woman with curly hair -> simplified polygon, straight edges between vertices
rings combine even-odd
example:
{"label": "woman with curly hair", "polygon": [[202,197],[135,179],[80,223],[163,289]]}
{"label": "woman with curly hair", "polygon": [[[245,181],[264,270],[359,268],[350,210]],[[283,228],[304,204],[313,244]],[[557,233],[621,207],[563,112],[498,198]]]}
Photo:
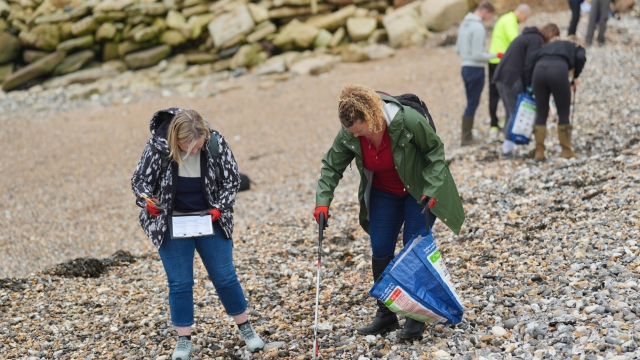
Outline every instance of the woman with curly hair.
{"label": "woman with curly hair", "polygon": [[[321,212],[328,218],[330,204],[334,196],[334,191],[346,168],[354,158],[361,178],[358,195],[360,204],[359,223],[370,236],[372,255],[372,270],[374,281],[379,277],[393,258],[400,229],[404,225],[403,246],[425,225],[425,218],[422,214],[425,205],[431,209],[430,227],[438,218],[457,234],[464,220],[464,213],[458,192],[445,159],[443,143],[424,117],[411,107],[402,105],[397,99],[377,92],[370,88],[358,85],[349,85],[342,90],[338,103],[339,117],[342,126],[322,161],[321,175],[317,186],[314,216],[318,222]],[[357,330],[361,334],[379,334],[399,328],[398,317],[378,300],[376,316],[372,323]],[[398,337],[405,339],[419,339],[425,328],[424,323],[408,318]]]}

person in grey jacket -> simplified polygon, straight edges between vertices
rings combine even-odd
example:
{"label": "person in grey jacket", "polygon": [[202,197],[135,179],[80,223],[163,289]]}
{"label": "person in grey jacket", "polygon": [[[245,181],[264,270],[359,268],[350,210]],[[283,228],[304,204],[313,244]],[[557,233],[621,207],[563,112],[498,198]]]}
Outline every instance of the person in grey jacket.
{"label": "person in grey jacket", "polygon": [[501,54],[493,54],[486,52],[485,47],[486,32],[482,21],[490,20],[495,12],[494,6],[488,1],[481,2],[473,13],[468,13],[463,20],[460,26],[456,46],[456,51],[460,55],[462,62],[462,68],[461,72],[464,83],[467,100],[467,105],[462,119],[461,136],[461,146],[466,146],[474,143],[472,133],[475,113],[478,106],[485,80],[485,66],[489,60],[497,57],[501,57]]}

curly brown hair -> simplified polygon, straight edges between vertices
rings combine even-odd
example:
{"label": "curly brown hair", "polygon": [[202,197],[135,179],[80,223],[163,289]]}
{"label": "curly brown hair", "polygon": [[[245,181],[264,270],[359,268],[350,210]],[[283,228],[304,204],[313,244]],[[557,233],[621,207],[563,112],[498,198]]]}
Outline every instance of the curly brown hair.
{"label": "curly brown hair", "polygon": [[345,128],[349,128],[359,121],[366,121],[370,130],[376,133],[383,130],[384,118],[383,109],[384,103],[378,94],[371,88],[360,85],[347,85],[342,91],[340,95],[338,108],[340,122]]}

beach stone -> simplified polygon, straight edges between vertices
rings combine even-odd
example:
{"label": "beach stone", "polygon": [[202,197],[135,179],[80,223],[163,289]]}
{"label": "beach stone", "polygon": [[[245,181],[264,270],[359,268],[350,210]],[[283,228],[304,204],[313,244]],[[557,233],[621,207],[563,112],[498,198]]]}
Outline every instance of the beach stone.
{"label": "beach stone", "polygon": [[504,337],[507,333],[507,331],[503,328],[499,326],[494,326],[493,328],[492,326],[491,332],[495,335],[499,337]]}
{"label": "beach stone", "polygon": [[342,50],[341,54],[341,58],[343,62],[361,62],[369,60],[369,57],[366,51],[360,46],[356,44],[350,44]]}
{"label": "beach stone", "polygon": [[221,58],[216,54],[207,53],[203,52],[195,52],[193,53],[189,53],[185,54],[187,59],[188,64],[202,64],[213,63]]}
{"label": "beach stone", "polygon": [[304,22],[307,24],[313,26],[317,28],[323,28],[330,31],[334,31],[341,27],[346,25],[348,19],[354,15],[356,11],[357,7],[353,4],[344,7],[334,12],[327,14],[322,14],[311,17]]}
{"label": "beach stone", "polygon": [[289,71],[301,75],[317,75],[328,72],[332,69],[334,64],[336,61],[334,56],[323,54],[308,58],[302,59],[294,63],[289,67]]}
{"label": "beach stone", "polygon": [[155,38],[160,34],[162,30],[160,27],[154,26],[150,26],[139,30],[134,33],[132,40],[138,43],[145,42],[147,42]]}
{"label": "beach stone", "polygon": [[[311,7],[305,6],[306,7],[292,6],[283,6],[285,7],[273,8],[269,10],[269,18],[273,20],[276,19],[283,19],[298,17],[305,17],[312,14]],[[324,13],[329,11],[334,8],[333,4],[320,3],[317,7],[317,13]]]}
{"label": "beach stone", "polygon": [[265,21],[257,26],[253,32],[246,36],[246,41],[251,43],[252,42],[257,42],[263,39],[268,35],[276,32],[277,30],[276,25],[269,21]]}
{"label": "beach stone", "polygon": [[22,47],[18,38],[12,34],[4,31],[0,33],[0,64],[4,64],[12,62],[20,56],[20,52]]}
{"label": "beach stone", "polygon": [[161,34],[159,39],[161,43],[166,44],[172,46],[178,46],[185,43],[187,39],[185,37],[181,31],[173,30],[167,30]]}
{"label": "beach stone", "polygon": [[508,329],[512,329],[518,324],[518,320],[515,318],[511,318],[509,319],[508,319],[503,322],[504,328]]}
{"label": "beach stone", "polygon": [[252,3],[248,3],[247,6],[248,9],[254,22],[254,23],[259,24],[269,20],[269,10],[264,6],[260,4]]}
{"label": "beach stone", "polygon": [[367,39],[373,32],[377,26],[377,20],[373,18],[360,18],[352,17],[347,19],[346,26],[347,32],[352,41],[356,42]]}
{"label": "beach stone", "polygon": [[200,15],[196,15],[189,18],[185,26],[183,31],[187,33],[188,38],[193,40],[198,39],[201,35],[204,29],[214,18],[214,14],[202,14]]}
{"label": "beach stone", "polygon": [[84,36],[70,39],[59,43],[56,50],[59,51],[67,52],[78,49],[83,49],[90,48],[94,43],[94,39],[93,35],[86,35]]}
{"label": "beach stone", "polygon": [[370,44],[376,44],[383,43],[388,41],[388,36],[386,30],[387,29],[375,29],[368,38],[367,41]]}
{"label": "beach stone", "polygon": [[181,12],[176,11],[174,10],[170,10],[167,14],[166,19],[166,23],[169,28],[177,30],[181,30],[186,24],[186,19]]}
{"label": "beach stone", "polygon": [[95,34],[95,40],[99,42],[113,39],[115,36],[117,32],[117,30],[116,26],[112,23],[102,23],[98,28]]}
{"label": "beach stone", "polygon": [[323,28],[321,29],[320,29],[317,35],[314,40],[313,45],[314,48],[328,47],[330,45],[333,35],[327,30]]}
{"label": "beach stone", "polygon": [[305,49],[311,46],[315,38],[319,34],[319,29],[313,26],[303,23],[296,19],[294,19],[282,28],[273,41],[274,45],[280,48],[286,48],[290,46],[294,46]]}
{"label": "beach stone", "polygon": [[229,40],[239,35],[245,35],[250,33],[254,29],[255,23],[246,5],[236,6],[235,9],[216,18],[208,25],[208,29],[216,47],[219,47]]}
{"label": "beach stone", "polygon": [[84,50],[73,54],[65,58],[54,70],[52,74],[54,76],[67,74],[78,70],[87,63],[95,58],[95,53],[91,50]]}
{"label": "beach stone", "polygon": [[111,42],[107,42],[103,44],[102,59],[102,61],[108,61],[113,60],[119,58],[118,47],[118,43]]}
{"label": "beach stone", "polygon": [[138,43],[131,41],[126,41],[118,44],[118,53],[121,58],[124,58],[128,54],[137,51],[141,50],[148,49],[156,45],[154,42]]}
{"label": "beach stone", "polygon": [[246,44],[240,47],[240,48],[232,58],[230,65],[232,69],[243,67],[252,67],[257,65],[265,61],[267,57],[265,52],[264,53],[260,44],[253,43],[251,44]]}
{"label": "beach stone", "polygon": [[86,35],[91,34],[96,30],[98,25],[93,16],[88,16],[73,24],[71,31],[74,36],[78,37]]}
{"label": "beach stone", "polygon": [[45,51],[51,51],[56,49],[56,47],[60,41],[60,34],[57,25],[53,24],[42,24],[36,26],[28,32],[22,30],[19,34],[19,39],[25,47],[33,47],[33,48]]}
{"label": "beach stone", "polygon": [[135,4],[137,0],[102,0],[98,4],[94,6],[93,11],[97,12],[120,11],[131,5]]}
{"label": "beach stone", "polygon": [[370,60],[375,60],[390,57],[395,55],[395,50],[386,45],[380,44],[371,44],[364,47],[363,49],[366,54]]}
{"label": "beach stone", "polygon": [[23,54],[23,59],[25,63],[29,64],[34,62],[50,54],[49,52],[40,51],[36,50],[24,50],[22,56]]}
{"label": "beach stone", "polygon": [[111,11],[109,12],[94,12],[92,15],[95,21],[100,24],[110,22],[119,22],[125,20],[127,16],[126,12],[122,11]]}
{"label": "beach stone", "polygon": [[57,13],[41,15],[35,18],[34,23],[37,25],[45,23],[54,23],[63,22],[71,20],[71,15],[70,13],[62,12],[57,12]]}
{"label": "beach stone", "polygon": [[467,0],[425,0],[420,7],[421,18],[422,18],[428,29],[439,32],[445,31],[455,24],[459,24],[469,11],[469,6]]}
{"label": "beach stone", "polygon": [[416,9],[420,3],[415,2],[407,5],[384,16],[383,20],[383,24],[387,32],[391,47],[395,48],[404,47],[412,45],[421,44],[431,35],[424,25]]}
{"label": "beach stone", "polygon": [[335,31],[329,44],[329,47],[335,47],[339,45],[345,37],[346,35],[346,30],[344,27],[340,27]]}
{"label": "beach stone", "polygon": [[12,63],[8,63],[6,64],[0,65],[0,83],[2,82],[13,72],[14,68],[14,64]]}
{"label": "beach stone", "polygon": [[158,64],[162,60],[166,58],[170,55],[171,51],[171,47],[167,45],[160,45],[149,49],[135,52],[127,54],[124,59],[125,62],[130,69],[136,69],[148,67]]}
{"label": "beach stone", "polygon": [[64,60],[66,53],[57,51],[35,62],[24,67],[15,72],[6,78],[2,84],[2,90],[7,91],[12,90],[28,81],[50,73]]}

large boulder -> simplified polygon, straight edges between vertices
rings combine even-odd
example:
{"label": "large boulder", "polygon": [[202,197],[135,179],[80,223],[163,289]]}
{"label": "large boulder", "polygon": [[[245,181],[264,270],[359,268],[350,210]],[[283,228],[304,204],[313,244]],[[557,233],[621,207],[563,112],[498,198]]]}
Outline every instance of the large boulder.
{"label": "large boulder", "polygon": [[0,32],[0,64],[12,62],[19,57],[21,48],[20,40],[15,36],[7,32]]}
{"label": "large boulder", "polygon": [[303,23],[296,19],[294,19],[282,28],[281,27],[280,32],[273,41],[274,45],[280,48],[286,48],[292,45],[296,47],[305,49],[310,47],[319,32],[319,29],[313,26]]}
{"label": "large boulder", "polygon": [[365,17],[361,18],[352,17],[347,20],[346,24],[347,32],[352,41],[356,41],[355,42],[367,39],[373,32],[377,27],[377,20],[373,18],[369,18]]}
{"label": "large boulder", "polygon": [[355,13],[358,8],[354,5],[349,5],[344,7],[337,11],[327,14],[323,14],[314,16],[306,20],[305,22],[310,25],[314,26],[318,28],[323,28],[328,30],[333,31],[337,29],[346,24],[348,18],[352,17]]}
{"label": "large boulder", "polygon": [[235,9],[216,18],[208,24],[208,29],[216,47],[220,47],[229,40],[240,35],[247,35],[254,29],[255,24],[250,12],[245,4],[237,7]]}
{"label": "large boulder", "polygon": [[57,51],[15,72],[5,79],[2,85],[2,90],[7,91],[14,89],[23,84],[31,80],[50,73],[63,61],[66,55],[64,52]]}
{"label": "large boulder", "polygon": [[462,21],[469,10],[467,0],[425,0],[420,7],[421,16],[428,29],[439,32],[447,30],[452,26]]}
{"label": "large boulder", "polygon": [[418,13],[417,8],[421,4],[415,1],[384,16],[383,20],[383,24],[387,32],[390,44],[394,48],[404,47],[412,45],[421,44],[431,35],[423,23]]}
{"label": "large boulder", "polygon": [[64,59],[62,63],[61,63],[54,69],[53,74],[54,76],[67,74],[78,70],[82,68],[85,64],[94,59],[95,53],[91,50],[84,50],[73,54]]}
{"label": "large boulder", "polygon": [[24,46],[46,51],[51,51],[56,49],[56,47],[60,41],[60,34],[57,25],[53,24],[42,24],[36,26],[29,31],[20,31],[19,36],[20,40]]}
{"label": "large boulder", "polygon": [[171,47],[168,45],[160,45],[147,50],[140,51],[128,54],[124,57],[125,62],[130,69],[136,69],[148,67],[158,64],[162,60],[166,58],[170,55],[171,51]]}

